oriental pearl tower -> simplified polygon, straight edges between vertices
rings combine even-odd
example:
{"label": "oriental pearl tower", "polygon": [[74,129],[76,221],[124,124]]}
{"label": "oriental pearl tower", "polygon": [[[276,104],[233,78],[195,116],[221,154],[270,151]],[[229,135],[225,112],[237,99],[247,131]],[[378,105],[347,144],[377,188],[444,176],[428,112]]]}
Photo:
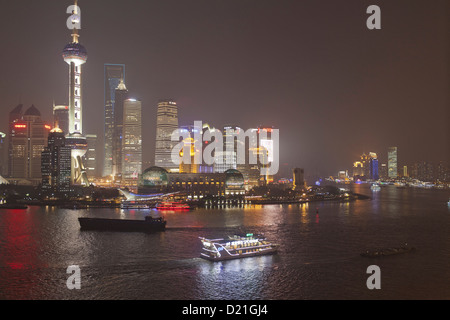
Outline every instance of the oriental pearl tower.
{"label": "oriental pearl tower", "polygon": [[70,6],[67,10],[72,10],[72,14],[69,18],[66,26],[72,28],[72,41],[64,47],[62,54],[64,60],[69,66],[69,131],[66,136],[66,143],[72,147],[71,154],[72,159],[71,164],[71,183],[74,185],[89,185],[83,161],[83,157],[87,149],[87,140],[82,134],[82,87],[81,66],[87,61],[87,51],[79,42],[79,37],[78,30],[81,24],[79,8],[76,0],[74,6]]}

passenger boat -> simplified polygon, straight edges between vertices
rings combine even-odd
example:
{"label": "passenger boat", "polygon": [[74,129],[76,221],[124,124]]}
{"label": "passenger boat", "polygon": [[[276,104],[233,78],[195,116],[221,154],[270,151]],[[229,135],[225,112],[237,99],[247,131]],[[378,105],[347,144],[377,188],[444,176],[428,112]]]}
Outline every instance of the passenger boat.
{"label": "passenger boat", "polygon": [[226,239],[207,239],[203,237],[199,237],[202,243],[202,251],[200,257],[212,261],[219,261],[226,260],[249,257],[271,254],[276,254],[278,247],[278,245],[271,243],[264,237],[260,235],[254,235],[250,233],[244,236],[236,235],[230,236]]}
{"label": "passenger boat", "polygon": [[156,205],[156,209],[159,210],[190,210],[191,208],[191,206],[186,203],[182,202],[161,202]]}
{"label": "passenger boat", "polygon": [[395,248],[387,248],[379,250],[373,251],[368,251],[361,253],[361,256],[366,257],[375,258],[373,257],[378,257],[387,256],[405,253],[414,251],[417,250],[413,247],[409,247],[405,244],[406,245],[401,247]]}
{"label": "passenger boat", "polygon": [[371,186],[371,190],[376,192],[381,190],[381,189],[380,185],[376,184],[374,184]]}
{"label": "passenger boat", "polygon": [[150,209],[150,205],[146,203],[142,203],[134,201],[123,201],[121,204],[121,209]]}
{"label": "passenger boat", "polygon": [[91,218],[78,218],[80,224],[81,230],[94,230],[117,231],[135,231],[148,232],[165,231],[166,222],[162,217],[155,218],[148,216],[143,220],[137,220],[115,219]]}

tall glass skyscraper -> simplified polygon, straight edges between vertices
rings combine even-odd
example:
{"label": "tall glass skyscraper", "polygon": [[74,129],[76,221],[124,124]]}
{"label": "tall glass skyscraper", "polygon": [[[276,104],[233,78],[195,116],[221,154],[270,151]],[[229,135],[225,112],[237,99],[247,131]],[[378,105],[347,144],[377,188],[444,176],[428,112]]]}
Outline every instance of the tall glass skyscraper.
{"label": "tall glass skyscraper", "polygon": [[397,163],[398,163],[397,152],[397,147],[389,147],[388,150],[388,177],[391,178],[397,178],[398,174]]}
{"label": "tall glass skyscraper", "polygon": [[133,99],[128,99],[124,101],[123,110],[123,128],[122,151],[122,180],[137,180],[142,171],[142,110],[141,101]]}
{"label": "tall glass skyscraper", "polygon": [[112,164],[113,168],[112,173],[113,176],[121,176],[122,172],[122,149],[123,131],[124,109],[124,103],[128,96],[128,91],[123,80],[123,78],[115,91],[114,114],[114,124],[112,144]]}
{"label": "tall glass skyscraper", "polygon": [[104,64],[104,93],[105,115],[104,142],[104,153],[103,176],[113,175],[113,140],[115,124],[114,119],[115,121],[115,93],[122,79],[125,82],[125,64]]}
{"label": "tall glass skyscraper", "polygon": [[171,136],[174,130],[178,129],[178,108],[176,102],[170,100],[162,100],[158,103],[157,112],[156,137],[155,154],[155,166],[161,167],[169,171],[176,171],[179,169],[178,165],[174,164],[171,158],[171,153],[173,148],[178,142],[171,142]]}
{"label": "tall glass skyscraper", "polygon": [[41,161],[42,183],[42,188],[44,192],[59,194],[66,194],[70,191],[71,171],[71,147],[66,145],[66,141],[64,133],[60,128],[53,128],[48,135],[48,143],[42,152]]}

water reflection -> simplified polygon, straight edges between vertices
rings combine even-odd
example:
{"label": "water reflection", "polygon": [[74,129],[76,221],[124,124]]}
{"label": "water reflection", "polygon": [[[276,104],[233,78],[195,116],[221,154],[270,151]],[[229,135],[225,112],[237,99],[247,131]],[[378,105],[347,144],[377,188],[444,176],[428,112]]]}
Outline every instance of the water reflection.
{"label": "water reflection", "polygon": [[214,299],[223,298],[232,300],[237,299],[263,299],[262,293],[266,290],[268,276],[271,272],[273,268],[273,262],[276,256],[268,255],[269,256],[252,257],[219,262],[201,261],[199,264],[199,271],[197,275],[197,279],[198,287],[201,292],[201,296],[207,299]]}

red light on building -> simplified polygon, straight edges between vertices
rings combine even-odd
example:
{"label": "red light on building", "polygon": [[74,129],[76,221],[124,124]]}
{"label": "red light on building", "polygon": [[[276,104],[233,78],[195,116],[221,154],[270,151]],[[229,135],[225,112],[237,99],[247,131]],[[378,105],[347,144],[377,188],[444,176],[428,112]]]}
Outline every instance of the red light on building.
{"label": "red light on building", "polygon": [[17,124],[13,126],[18,129],[23,129],[27,127],[27,125],[25,124]]}

